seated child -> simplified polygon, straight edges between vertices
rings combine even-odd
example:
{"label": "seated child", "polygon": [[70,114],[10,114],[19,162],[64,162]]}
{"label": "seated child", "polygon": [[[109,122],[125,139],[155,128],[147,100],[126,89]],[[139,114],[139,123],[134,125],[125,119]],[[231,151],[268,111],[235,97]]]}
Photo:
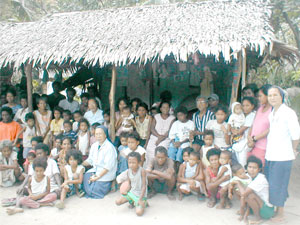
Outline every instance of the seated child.
{"label": "seated child", "polygon": [[[182,200],[184,194],[196,193],[199,197],[202,191],[206,196],[207,194],[204,182],[204,176],[203,171],[202,164],[200,160],[200,153],[198,152],[191,151],[189,157],[188,161],[180,165],[180,168],[177,179],[177,189],[179,193],[179,200]],[[190,150],[187,151],[186,149],[190,149],[185,147],[185,153],[188,153]]]}
{"label": "seated child", "polygon": [[232,134],[232,143],[236,143],[237,142],[241,139],[242,135],[238,134],[238,132],[237,131],[244,125],[245,121],[245,117],[241,103],[237,102],[234,102],[232,105],[232,113],[229,118],[228,122],[229,128],[229,130]]}
{"label": "seated child", "polygon": [[63,117],[64,122],[65,121],[69,121],[73,122],[72,119],[72,114],[70,110],[63,110],[63,115],[62,113]]}
{"label": "seated child", "polygon": [[[227,150],[225,150],[221,152],[219,161],[220,165],[217,176],[215,179],[217,181],[221,179],[223,177],[230,176],[230,179],[232,178],[232,174],[231,167],[230,162],[231,164],[231,152]],[[231,204],[229,199],[228,196],[228,186],[231,180],[228,180],[221,182],[219,186],[220,190],[219,189],[220,195],[220,202],[218,206],[217,205],[217,209],[221,209],[225,208],[227,209],[231,208]]]}
{"label": "seated child", "polygon": [[90,146],[91,146],[97,141],[95,137],[95,131],[96,127],[100,126],[102,124],[98,123],[94,123],[94,125],[93,123],[90,129]]}
{"label": "seated child", "polygon": [[129,169],[125,172],[127,173],[128,181],[126,182],[126,186],[120,188],[120,191],[122,195],[123,196],[116,200],[116,204],[119,205],[129,202],[130,205],[135,206],[136,210],[136,215],[141,216],[143,215],[145,207],[147,206],[147,181],[146,172],[141,166],[141,158],[140,154],[134,151],[133,151],[128,154],[128,161]]}
{"label": "seated child", "polygon": [[0,186],[5,187],[11,187],[16,181],[17,180],[23,180],[24,176],[22,175],[22,171],[19,165],[18,164],[17,158],[17,154],[13,149],[13,143],[9,140],[4,140],[0,142]]}
{"label": "seated child", "polygon": [[131,112],[129,107],[127,106],[125,107],[124,107],[121,113],[121,115],[119,119],[116,123],[117,136],[119,136],[120,132],[125,131],[125,132],[129,132],[133,131],[134,128],[136,128],[136,124],[135,123],[133,114]]}
{"label": "seated child", "polygon": [[36,157],[36,155],[34,150],[30,150],[28,154],[27,155],[27,159],[28,163],[24,164],[26,163],[23,164],[25,174],[28,174],[28,170],[31,165],[32,167],[32,164],[33,162]]}
{"label": "seated child", "polygon": [[[36,136],[32,138],[31,141],[32,148],[33,149],[29,150],[35,152],[35,147],[38,145],[36,144],[43,143],[43,137],[41,136]],[[23,163],[24,169],[27,165],[27,167],[29,166],[29,162],[27,158],[26,158],[25,162]]]}
{"label": "seated child", "polygon": [[84,195],[82,181],[83,183],[83,175],[85,171],[85,168],[81,165],[82,161],[82,154],[80,151],[74,150],[70,150],[66,155],[66,160],[69,164],[65,166],[64,182],[62,185],[62,191],[60,197],[60,201],[56,203],[56,207],[60,209],[66,208],[65,207],[64,202],[65,198],[73,195],[77,194],[77,196],[81,197]]}
{"label": "seated child", "polygon": [[88,93],[82,93],[80,96],[81,99],[80,110],[83,116],[88,110],[88,103],[89,97],[90,97]]}
{"label": "seated child", "polygon": [[211,149],[216,147],[213,145],[214,139],[214,132],[211,130],[206,130],[205,129],[203,137],[204,135],[203,141],[204,139],[204,146],[203,144],[200,150],[200,153],[203,165],[206,169],[207,166],[209,166],[209,162],[206,156],[207,152]]}
{"label": "seated child", "polygon": [[59,135],[55,137],[55,139],[54,148],[51,150],[50,157],[51,158],[57,161],[59,156],[59,153],[61,149],[62,142],[63,136],[61,135]]}
{"label": "seated child", "polygon": [[233,165],[232,168],[233,177],[230,181],[230,183],[228,187],[228,198],[231,199],[232,199],[233,195],[233,191],[235,192],[240,199],[240,211],[239,209],[240,216],[239,220],[241,220],[244,218],[245,212],[246,203],[244,198],[240,198],[240,192],[238,188],[238,182],[240,182],[245,188],[251,183],[252,179],[248,174],[246,174],[245,170],[242,165],[237,163],[238,164]]}
{"label": "seated child", "polygon": [[77,136],[76,131],[75,133],[72,129],[72,122],[70,121],[64,121],[63,125],[64,127],[63,137],[70,137],[72,141],[72,143],[75,143],[77,139]]}
{"label": "seated child", "polygon": [[155,157],[148,163],[146,171],[147,171],[148,186],[151,191],[149,198],[153,197],[157,192],[160,193],[167,193],[167,197],[171,200],[175,200],[176,199],[172,192],[174,188],[176,180],[175,176],[174,163],[172,159],[168,158],[168,154],[166,148],[162,146],[158,146],[155,150]]}
{"label": "seated child", "polygon": [[17,142],[17,141],[22,134],[23,134],[23,159],[26,159],[27,157],[28,152],[32,149],[31,140],[32,138],[36,136],[35,118],[32,112],[26,114],[25,119],[26,123],[25,126],[23,126],[22,130],[18,133],[15,140],[13,144],[14,145],[16,146]]}
{"label": "seated child", "polygon": [[62,140],[62,147],[60,153],[59,151],[58,164],[61,176],[64,177],[64,173],[65,167],[67,164],[66,159],[65,161],[66,155],[70,150],[71,152],[72,146],[72,139],[69,137],[64,137]]}
{"label": "seated child", "polygon": [[47,167],[47,160],[44,158],[36,158],[33,163],[34,174],[28,178],[28,196],[24,196],[17,200],[16,207],[11,209],[12,208],[7,208],[7,214],[11,215],[25,211],[20,207],[26,207],[36,209],[42,206],[52,206],[57,197],[55,193],[50,193],[50,178],[44,174]]}
{"label": "seated child", "polygon": [[51,121],[50,126],[50,132],[51,130],[52,139],[54,142],[54,138],[59,135],[62,134],[63,130],[63,125],[64,119],[62,117],[62,113],[63,109],[57,106],[56,106],[53,111],[54,119]]}
{"label": "seated child", "polygon": [[72,125],[72,130],[77,133],[79,129],[79,123],[80,121],[83,117],[81,112],[79,111],[75,111],[73,114],[74,121]]}
{"label": "seated child", "polygon": [[122,150],[126,149],[128,146],[127,141],[128,143],[128,137],[129,133],[127,132],[121,132],[119,138],[120,138],[120,142],[121,144],[118,148],[118,154],[120,154]]}
{"label": "seated child", "polygon": [[[237,182],[237,184],[241,194],[241,198],[244,198],[246,203],[248,207],[243,220],[248,221],[248,224],[260,224],[263,218],[267,220],[273,217],[275,213],[274,212],[274,208],[269,202],[269,185],[267,180],[264,174],[260,173],[262,166],[262,161],[254,156],[250,156],[247,161],[247,171],[250,176],[252,180],[248,186],[249,187],[244,187],[241,182]],[[248,220],[249,209],[253,211],[255,218],[252,220]]]}
{"label": "seated child", "polygon": [[191,130],[192,132],[195,128],[194,122],[188,119],[187,117],[188,111],[186,107],[178,107],[176,110],[176,115],[178,120],[173,123],[170,130],[169,134],[169,138],[171,141],[170,145],[168,149],[168,157],[174,160],[176,164],[177,169],[182,161],[182,152],[183,148],[188,147],[189,147],[189,135]]}
{"label": "seated child", "polygon": [[76,149],[80,151],[81,151],[82,154],[84,158],[84,160],[88,157],[89,153],[90,145],[90,137],[89,126],[89,122],[84,118],[79,121],[79,123],[78,140],[76,145]]}
{"label": "seated child", "polygon": [[25,118],[26,114],[29,113],[28,102],[27,103],[27,98],[26,94],[21,94],[20,99],[20,103],[22,107],[23,108],[18,109],[14,117],[14,121],[18,122],[22,127],[24,127],[26,123]]}
{"label": "seated child", "polygon": [[215,120],[209,120],[205,128],[208,130],[212,130],[214,133],[214,145],[222,150],[227,149],[230,145],[230,136],[228,133],[228,125],[225,121],[227,117],[227,108],[221,105],[217,106],[215,110],[216,110],[215,114],[216,118]]}

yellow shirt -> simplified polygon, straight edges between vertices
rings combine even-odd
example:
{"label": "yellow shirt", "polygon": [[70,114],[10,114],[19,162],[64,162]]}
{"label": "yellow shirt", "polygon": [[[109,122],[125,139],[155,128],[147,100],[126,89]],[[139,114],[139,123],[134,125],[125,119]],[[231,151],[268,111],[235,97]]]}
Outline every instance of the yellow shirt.
{"label": "yellow shirt", "polygon": [[51,121],[50,126],[50,131],[53,132],[54,135],[56,135],[60,134],[63,130],[63,124],[64,120],[61,118],[57,123],[55,119],[54,119]]}

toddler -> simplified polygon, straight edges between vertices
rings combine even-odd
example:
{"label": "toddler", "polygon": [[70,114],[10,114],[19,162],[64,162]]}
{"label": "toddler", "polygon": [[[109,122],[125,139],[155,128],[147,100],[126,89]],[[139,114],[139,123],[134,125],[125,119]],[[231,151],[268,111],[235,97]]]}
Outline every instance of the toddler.
{"label": "toddler", "polygon": [[228,123],[230,132],[233,134],[232,137],[232,143],[236,143],[237,142],[241,139],[242,135],[236,134],[234,134],[236,130],[238,130],[244,125],[245,121],[245,117],[241,103],[237,102],[234,102],[232,105],[232,113],[229,118]]}
{"label": "toddler", "polygon": [[80,121],[83,117],[81,112],[79,111],[75,111],[73,114],[74,121],[72,126],[72,130],[75,132],[78,132],[79,127],[79,123]]}
{"label": "toddler", "polygon": [[77,137],[76,131],[75,133],[72,129],[72,122],[70,121],[64,121],[63,125],[64,127],[63,137],[67,137],[71,138],[73,144],[74,142],[75,144]]}
{"label": "toddler", "polygon": [[202,159],[202,162],[205,168],[210,165],[210,164],[206,156],[207,152],[211,149],[215,147],[213,144],[214,140],[214,132],[211,130],[205,130],[204,133],[204,144],[201,148],[200,150],[200,154]]}
{"label": "toddler", "polygon": [[135,123],[133,114],[131,112],[129,107],[127,106],[125,107],[124,107],[121,113],[120,119],[117,122],[116,126],[116,130],[118,130],[118,132],[123,132],[121,131],[129,132],[133,131],[134,128],[136,128],[136,123]]}
{"label": "toddler", "polygon": [[50,157],[51,158],[57,161],[58,157],[59,157],[59,153],[61,149],[62,141],[62,137],[63,139],[62,135],[59,135],[55,137],[55,141],[54,145],[55,147],[51,150]]}

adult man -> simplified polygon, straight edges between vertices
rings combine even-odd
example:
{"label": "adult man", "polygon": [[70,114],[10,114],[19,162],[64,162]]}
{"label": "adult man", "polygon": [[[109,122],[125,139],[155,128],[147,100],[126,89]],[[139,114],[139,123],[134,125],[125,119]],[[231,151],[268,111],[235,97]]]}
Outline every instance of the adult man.
{"label": "adult man", "polygon": [[65,96],[61,94],[60,95],[61,87],[61,83],[57,81],[55,81],[52,83],[53,93],[47,96],[49,97],[47,98],[49,106],[50,106],[51,110],[53,110],[55,106],[57,106],[60,101],[66,98],[65,97]]}
{"label": "adult man", "polygon": [[71,88],[67,88],[66,92],[67,94],[67,99],[64,99],[59,102],[59,106],[65,110],[70,110],[72,114],[73,113],[78,110],[79,110],[79,103],[76,101],[74,99],[76,93],[75,89]]}

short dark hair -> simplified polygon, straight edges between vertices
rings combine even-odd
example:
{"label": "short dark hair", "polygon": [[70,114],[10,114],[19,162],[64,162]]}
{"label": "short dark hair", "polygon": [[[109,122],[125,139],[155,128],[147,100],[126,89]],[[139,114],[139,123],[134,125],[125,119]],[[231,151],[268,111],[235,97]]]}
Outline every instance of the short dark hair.
{"label": "short dark hair", "polygon": [[140,102],[136,107],[137,111],[140,107],[143,107],[148,113],[148,105],[146,103],[142,102]]}
{"label": "short dark hair", "polygon": [[188,112],[187,108],[183,106],[178,106],[180,107],[177,107],[175,111],[177,116],[177,113],[182,113],[186,115],[188,114]]}
{"label": "short dark hair", "polygon": [[119,136],[121,138],[128,138],[129,133],[125,131],[122,131]]}
{"label": "short dark hair", "polygon": [[35,158],[33,162],[33,169],[38,168],[36,167],[40,167],[44,169],[45,171],[47,167],[47,160],[44,158]]}
{"label": "short dark hair", "polygon": [[43,137],[41,136],[36,136],[32,138],[31,137],[31,142],[36,141],[38,143],[43,143]]}
{"label": "short dark hair", "polygon": [[35,119],[34,114],[31,112],[30,112],[26,114],[25,117],[25,122],[26,122],[30,119],[36,120]]}
{"label": "short dark hair", "polygon": [[168,152],[166,148],[162,146],[159,146],[155,148],[155,155],[157,155],[157,153],[162,153],[166,156],[168,157]]}
{"label": "short dark hair", "polygon": [[261,90],[265,96],[268,96],[268,90],[273,86],[270,84],[265,84],[262,86],[261,87],[259,90]]}
{"label": "short dark hair", "polygon": [[128,138],[131,138],[137,140],[135,141],[140,141],[140,136],[137,131],[132,131],[132,132],[128,134]]}
{"label": "short dark hair", "polygon": [[31,157],[35,158],[36,156],[35,152],[31,151],[29,153],[28,151],[27,158],[29,157]]}
{"label": "short dark hair", "polygon": [[80,114],[82,117],[82,112],[78,110],[77,110],[73,112],[73,116],[75,114]]}
{"label": "short dark hair", "polygon": [[9,92],[10,93],[15,97],[16,97],[16,90],[12,88],[9,88],[6,92],[6,96]]}
{"label": "short dark hair", "polygon": [[53,110],[53,113],[56,111],[60,112],[61,116],[63,112],[64,111],[61,107],[57,106],[55,106]]}
{"label": "short dark hair", "polygon": [[120,97],[117,101],[116,106],[119,111],[119,103],[122,101],[124,101],[127,106],[129,105],[129,103],[128,98],[124,97]]}
{"label": "short dark hair", "polygon": [[222,153],[220,154],[224,154],[228,156],[229,156],[230,160],[232,156],[232,154],[229,150],[225,150],[220,152]]}
{"label": "short dark hair", "polygon": [[35,148],[36,151],[40,149],[44,151],[48,156],[49,154],[49,149],[48,145],[47,145],[43,143],[38,143]]}
{"label": "short dark hair", "polygon": [[68,120],[65,120],[63,123],[63,125],[68,124],[72,126],[72,122]]}
{"label": "short dark hair", "polygon": [[56,136],[55,135],[55,140],[61,140],[62,142],[63,136],[64,135],[60,134]]}
{"label": "short dark hair", "polygon": [[90,96],[89,101],[92,100],[94,101],[98,109],[100,108],[99,103],[95,97],[91,97]]}
{"label": "short dark hair", "polygon": [[79,121],[79,127],[81,123],[86,123],[88,128],[90,127],[89,121],[87,119],[83,118]]}
{"label": "short dark hair", "polygon": [[69,86],[66,90],[66,93],[71,91],[75,94],[74,95],[76,94],[76,90],[74,88],[70,87]]}
{"label": "short dark hair", "polygon": [[139,98],[135,97],[136,98],[131,99],[130,104],[132,105],[133,102],[137,102],[137,104],[141,103],[143,101]]}
{"label": "short dark hair", "polygon": [[232,168],[232,173],[234,174],[239,170],[243,168],[243,166],[241,164],[237,163],[233,165],[232,164],[231,170]]}
{"label": "short dark hair", "polygon": [[103,115],[108,114],[106,115],[110,115],[110,111],[111,110],[108,109],[104,110]]}
{"label": "short dark hair", "polygon": [[128,155],[128,159],[131,157],[135,158],[139,161],[137,162],[141,162],[141,155],[137,152],[130,152]]}
{"label": "short dark hair", "polygon": [[66,155],[65,159],[68,164],[70,157],[73,157],[77,162],[79,166],[83,161],[83,159],[81,151],[75,150],[70,150],[72,151],[68,151]]}
{"label": "short dark hair", "polygon": [[62,142],[65,140],[69,140],[71,145],[73,144],[72,138],[67,136],[65,136],[62,138]]}
{"label": "short dark hair", "polygon": [[67,114],[71,116],[72,114],[70,110],[63,110],[63,113]]}
{"label": "short dark hair", "polygon": [[168,102],[172,100],[172,93],[170,91],[166,90],[160,93],[160,99],[163,101],[168,101]]}
{"label": "short dark hair", "polygon": [[200,152],[193,151],[190,153],[190,157],[192,155],[196,157],[197,157],[198,160],[200,160],[201,156],[200,157]]}
{"label": "short dark hair", "polygon": [[82,93],[80,96],[80,98],[88,98],[89,100],[90,95],[87,93]]}
{"label": "short dark hair", "polygon": [[20,99],[26,99],[27,101],[27,95],[23,93],[23,94],[20,95]]}
{"label": "short dark hair", "polygon": [[223,111],[226,115],[228,112],[228,108],[223,105],[219,104],[215,109],[215,113],[220,110],[221,111]]}
{"label": "short dark hair", "polygon": [[3,108],[2,106],[1,113],[5,111],[6,112],[10,115],[12,116],[13,115],[13,111],[10,107],[4,106]]}
{"label": "short dark hair", "polygon": [[203,136],[203,137],[208,136],[212,136],[214,139],[214,134],[213,130],[205,130]]}
{"label": "short dark hair", "polygon": [[187,147],[182,150],[182,155],[186,152],[190,155],[191,152],[194,151],[193,148],[189,147]]}
{"label": "short dark hair", "polygon": [[160,110],[163,104],[168,104],[169,106],[170,107],[171,107],[171,103],[168,101],[161,101],[161,102],[158,109],[160,111],[158,112],[162,112]]}
{"label": "short dark hair", "polygon": [[207,151],[209,152],[206,153],[206,157],[209,162],[209,158],[212,156],[217,155],[219,157],[221,153],[221,152],[222,151],[217,148],[213,148]]}
{"label": "short dark hair", "polygon": [[254,110],[256,108],[258,103],[257,104],[257,99],[256,98],[247,96],[248,97],[244,97],[242,100],[242,102],[246,101],[250,102],[250,104],[254,106]]}
{"label": "short dark hair", "polygon": [[259,89],[258,88],[256,84],[255,83],[251,83],[247,85],[242,89],[242,93],[243,92],[250,89],[250,90],[254,93],[255,97]]}
{"label": "short dark hair", "polygon": [[256,163],[258,165],[259,169],[262,169],[262,164],[263,166],[261,159],[258,158],[252,155],[253,156],[250,156],[247,160],[246,168],[247,166],[248,168],[248,164],[251,163]]}

